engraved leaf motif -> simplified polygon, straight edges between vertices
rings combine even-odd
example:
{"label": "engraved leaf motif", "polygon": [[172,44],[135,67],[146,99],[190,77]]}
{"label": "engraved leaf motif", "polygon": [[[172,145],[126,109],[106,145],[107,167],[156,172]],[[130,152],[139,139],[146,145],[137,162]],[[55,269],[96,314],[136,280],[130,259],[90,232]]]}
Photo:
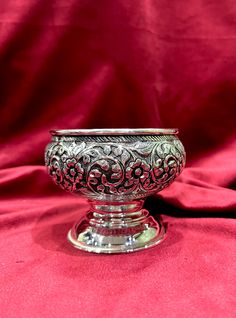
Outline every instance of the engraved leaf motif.
{"label": "engraved leaf motif", "polygon": [[112,171],[115,172],[119,172],[121,169],[119,165],[120,164],[116,164],[112,165]]}
{"label": "engraved leaf motif", "polygon": [[71,147],[72,145],[72,150],[76,151],[75,152],[75,154],[76,156],[86,148],[86,144],[85,142],[81,142],[81,143],[76,145],[76,148],[72,143]]}
{"label": "engraved leaf motif", "polygon": [[104,153],[107,155],[110,155],[111,151],[111,146],[107,145],[105,145],[103,151],[104,149]]}
{"label": "engraved leaf motif", "polygon": [[115,173],[112,173],[111,178],[111,179],[115,180],[113,179],[120,179],[122,176],[122,170],[119,164],[117,163],[113,165],[112,166],[112,172],[113,172]]}
{"label": "engraved leaf motif", "polygon": [[91,160],[89,155],[85,154],[84,156],[83,154],[83,163],[85,164],[90,163]]}
{"label": "engraved leaf motif", "polygon": [[171,145],[168,143],[167,143],[163,145],[164,153],[168,153],[167,154],[169,153],[171,149]]}
{"label": "engraved leaf motif", "polygon": [[114,173],[111,175],[111,179],[120,179],[122,177],[122,173],[120,172],[118,173]]}
{"label": "engraved leaf motif", "polygon": [[100,166],[103,170],[108,171],[109,169],[109,163],[105,160],[101,160],[99,163]]}
{"label": "engraved leaf motif", "polygon": [[101,192],[104,192],[105,188],[103,185],[99,185],[98,187],[97,185],[97,190]]}
{"label": "engraved leaf motif", "polygon": [[113,150],[115,156],[120,156],[122,153],[122,148],[120,147],[118,147]]}
{"label": "engraved leaf motif", "polygon": [[96,150],[94,149],[93,149],[89,151],[89,155],[95,157],[100,153]]}
{"label": "engraved leaf motif", "polygon": [[95,178],[99,178],[101,176],[101,172],[97,169],[93,169],[95,170],[92,170],[91,174],[90,172],[90,177]]}
{"label": "engraved leaf motif", "polygon": [[171,168],[175,166],[176,166],[176,164],[175,160],[170,160],[168,164],[169,167]]}
{"label": "engraved leaf motif", "polygon": [[121,156],[121,159],[122,163],[126,163],[130,158],[130,154],[127,152],[123,152]]}
{"label": "engraved leaf motif", "polygon": [[109,188],[110,193],[114,194],[117,193],[117,189],[113,186],[108,185],[110,186],[108,186]]}

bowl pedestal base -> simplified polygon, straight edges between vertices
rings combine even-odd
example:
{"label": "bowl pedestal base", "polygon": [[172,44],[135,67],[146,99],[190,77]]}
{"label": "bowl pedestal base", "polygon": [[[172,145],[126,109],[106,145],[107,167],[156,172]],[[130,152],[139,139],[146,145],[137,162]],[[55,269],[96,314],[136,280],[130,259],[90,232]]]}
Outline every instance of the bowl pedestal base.
{"label": "bowl pedestal base", "polygon": [[165,228],[160,220],[154,219],[147,210],[142,208],[143,204],[143,200],[127,202],[105,202],[91,201],[91,208],[83,218],[72,227],[68,234],[68,240],[74,247],[88,252],[101,253],[126,253],[141,250],[152,247],[160,243],[165,238]]}

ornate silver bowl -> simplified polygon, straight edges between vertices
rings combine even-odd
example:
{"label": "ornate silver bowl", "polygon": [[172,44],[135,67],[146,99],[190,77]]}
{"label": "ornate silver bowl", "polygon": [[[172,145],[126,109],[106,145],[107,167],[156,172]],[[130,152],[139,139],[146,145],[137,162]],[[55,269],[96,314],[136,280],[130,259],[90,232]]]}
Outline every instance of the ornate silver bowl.
{"label": "ornate silver bowl", "polygon": [[145,198],[160,191],[171,184],[181,172],[185,164],[185,152],[182,144],[177,136],[179,130],[175,129],[94,129],[89,130],[51,130],[52,140],[46,148],[45,159],[48,172],[56,184],[65,190],[77,195],[87,196],[91,206],[87,214],[72,227],[68,234],[68,239],[75,247],[89,252],[104,253],[116,253],[136,251],[153,246],[161,242],[165,235],[165,229],[158,219],[154,219],[143,206]]}

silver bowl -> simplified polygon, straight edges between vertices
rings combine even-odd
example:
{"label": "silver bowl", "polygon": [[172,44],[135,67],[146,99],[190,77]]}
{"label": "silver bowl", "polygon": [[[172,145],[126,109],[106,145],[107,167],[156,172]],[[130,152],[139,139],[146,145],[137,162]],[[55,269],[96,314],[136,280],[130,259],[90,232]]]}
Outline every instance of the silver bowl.
{"label": "silver bowl", "polygon": [[90,129],[88,130],[51,130],[52,140],[48,145],[45,152],[45,161],[49,174],[57,185],[69,192],[87,197],[90,203],[90,208],[86,215],[76,223],[68,233],[68,239],[75,247],[89,252],[104,253],[116,253],[131,252],[144,249],[156,245],[162,241],[165,235],[165,228],[158,219],[154,219],[143,206],[145,198],[160,191],[170,185],[181,172],[185,164],[185,152],[182,144],[177,136],[179,130],[175,129]]}

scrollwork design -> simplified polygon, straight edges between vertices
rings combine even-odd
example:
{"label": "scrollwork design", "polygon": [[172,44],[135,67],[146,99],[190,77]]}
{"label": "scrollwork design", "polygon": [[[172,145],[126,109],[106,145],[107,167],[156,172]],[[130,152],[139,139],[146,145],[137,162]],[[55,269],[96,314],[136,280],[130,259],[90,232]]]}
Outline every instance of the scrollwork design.
{"label": "scrollwork design", "polygon": [[162,139],[158,142],[152,142],[112,143],[87,142],[63,141],[52,142],[47,149],[45,159],[49,174],[51,175],[55,183],[59,185],[65,190],[73,192],[80,192],[88,194],[144,196],[150,193],[159,191],[170,184],[181,171],[185,163],[185,153],[182,144],[177,138],[172,141]]}

